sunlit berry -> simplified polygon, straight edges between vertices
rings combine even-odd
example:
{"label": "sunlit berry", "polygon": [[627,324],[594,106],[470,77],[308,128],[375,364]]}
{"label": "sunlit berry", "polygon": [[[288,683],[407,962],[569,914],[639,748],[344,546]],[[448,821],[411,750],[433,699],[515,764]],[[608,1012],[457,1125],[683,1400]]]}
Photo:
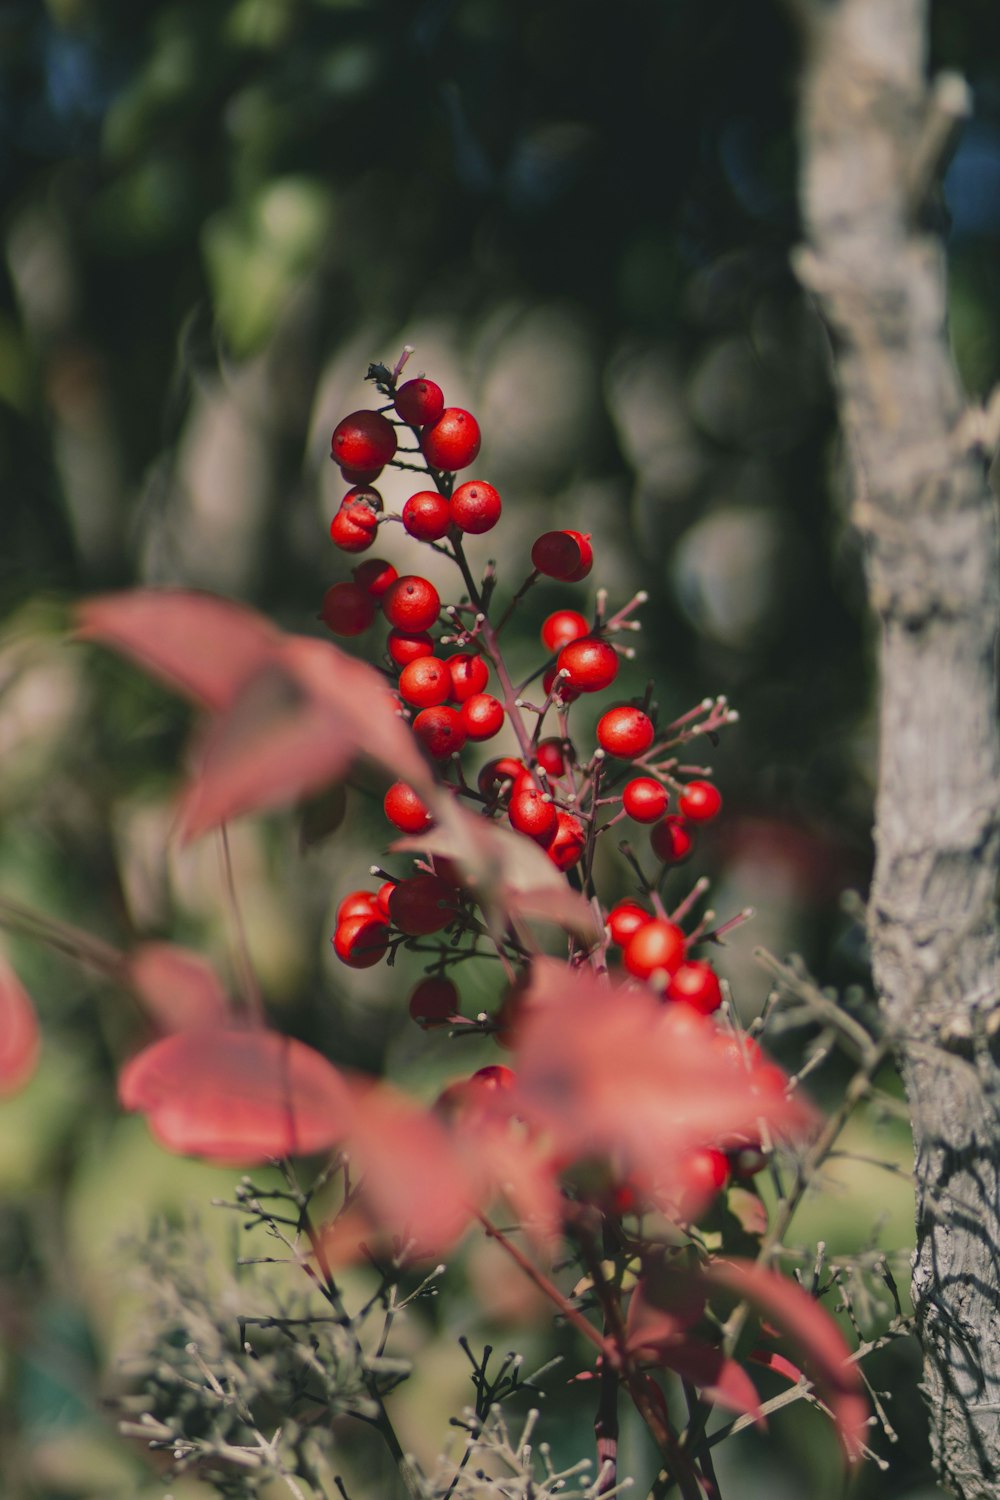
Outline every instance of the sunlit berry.
{"label": "sunlit berry", "polygon": [[331,456],[337,463],[359,471],[379,469],[391,460],[396,452],[397,442],[395,429],[384,415],[370,410],[359,410],[344,417],[334,430],[331,441]]}
{"label": "sunlit berry", "polygon": [[501,497],[493,485],[477,480],[470,480],[457,487],[451,496],[451,518],[463,532],[475,535],[484,533],[492,529],[500,518],[502,508]]}
{"label": "sunlit berry", "polygon": [[383,806],[386,817],[399,830],[406,833],[419,833],[430,827],[433,820],[428,809],[413,789],[405,782],[399,781],[390,786],[384,797]]}
{"label": "sunlit berry", "polygon": [[465,467],[474,462],[480,450],[481,436],[478,422],[469,412],[457,407],[444,408],[441,415],[434,423],[423,430],[420,440],[421,449],[427,462],[432,468],[451,472]]}
{"label": "sunlit berry", "polygon": [[437,621],[441,606],[438,591],[430,581],[419,575],[403,575],[388,589],[382,599],[382,607],[386,618],[392,626],[401,631],[414,633],[426,630]]}
{"label": "sunlit berry", "polygon": [[353,501],[342,505],[331,521],[330,536],[335,545],[343,551],[360,552],[368,549],[373,543],[377,535],[378,518],[375,512],[362,501]]}
{"label": "sunlit berry", "polygon": [[689,1152],[680,1163],[680,1175],[683,1191],[681,1210],[688,1216],[699,1212],[720,1192],[726,1188],[730,1179],[730,1166],[726,1155],[717,1149],[709,1147],[701,1147]]}
{"label": "sunlit berry", "polygon": [[556,611],[548,616],[541,628],[541,641],[549,651],[555,653],[574,640],[589,633],[590,626],[584,616],[577,611],[566,609]]}
{"label": "sunlit berry", "polygon": [[452,681],[451,697],[458,703],[463,703],[474,695],[483,692],[489,679],[489,667],[485,659],[477,653],[462,652],[449,657],[446,662]]}
{"label": "sunlit berry", "polygon": [[670,814],[665,817],[652,828],[650,836],[650,845],[656,857],[666,864],[680,864],[690,857],[694,847],[693,833],[680,815]]}
{"label": "sunlit berry", "polygon": [[609,754],[625,759],[632,759],[648,750],[654,738],[654,726],[649,717],[637,707],[627,705],[609,709],[598,721],[596,732],[598,744]]}
{"label": "sunlit berry", "polygon": [[616,945],[623,947],[640,927],[653,920],[651,913],[633,901],[625,900],[616,904],[608,913],[608,926],[611,938]]}
{"label": "sunlit berry", "polygon": [[415,718],[412,725],[413,732],[434,759],[444,759],[461,750],[466,742],[467,734],[459,714],[455,709],[446,705],[424,708]]}
{"label": "sunlit berry", "polygon": [[558,823],[557,810],[549,798],[534,783],[517,787],[511,796],[508,808],[508,814],[512,826],[519,832],[539,842],[550,842],[555,835]]}
{"label": "sunlit berry", "polygon": [[434,382],[421,377],[407,381],[398,388],[394,398],[395,411],[408,425],[420,427],[435,423],[440,417],[444,409],[444,398],[441,388]]}
{"label": "sunlit berry", "polygon": [[342,899],[337,908],[336,917],[338,924],[350,918],[358,916],[374,916],[381,920],[382,914],[378,906],[377,894],[371,892],[358,890],[350,893]]}
{"label": "sunlit berry", "polygon": [[627,814],[638,822],[646,824],[656,822],[665,812],[668,801],[668,794],[662,784],[650,777],[637,777],[627,783],[622,792],[623,807]]}
{"label": "sunlit berry", "polygon": [[723,798],[713,783],[701,780],[688,782],[678,799],[679,809],[689,821],[696,823],[706,822],[715,818],[721,810]]}
{"label": "sunlit berry", "polygon": [[392,564],[380,559],[372,558],[358,564],[353,570],[354,581],[375,599],[379,600],[389,587],[398,577],[398,572]]}
{"label": "sunlit berry", "polygon": [[666,992],[667,999],[685,1003],[705,1015],[711,1014],[718,1009],[722,1002],[722,992],[718,977],[709,963],[699,960],[692,960],[681,964],[671,976]]}
{"label": "sunlit berry", "polygon": [[398,684],[399,693],[407,704],[422,709],[443,704],[450,695],[451,681],[446,664],[432,656],[423,656],[407,664],[401,671]]}
{"label": "sunlit berry", "polygon": [[670,921],[654,918],[639,928],[628,941],[623,951],[623,963],[628,972],[641,979],[648,979],[659,970],[671,975],[684,961],[685,939],[682,930]]}
{"label": "sunlit berry", "polygon": [[350,917],[338,923],[332,942],[338,958],[349,967],[360,969],[372,967],[380,961],[387,951],[389,926],[381,917],[370,914]]}
{"label": "sunlit berry", "polygon": [[434,651],[434,642],[428,631],[410,632],[391,629],[388,635],[386,645],[389,656],[396,665],[401,667],[424,656],[432,655]]}
{"label": "sunlit berry", "polygon": [[430,542],[442,539],[447,533],[452,522],[451,507],[447,499],[436,491],[425,490],[412,495],[405,503],[401,512],[404,529],[416,539]]}
{"label": "sunlit berry", "polygon": [[505,720],[505,711],[499,700],[489,694],[479,693],[473,695],[462,703],[459,716],[468,739],[477,742],[485,741],[492,738],[501,731]]}
{"label": "sunlit berry", "polygon": [[320,617],[334,634],[348,637],[360,634],[373,623],[376,611],[375,601],[367,591],[355,582],[339,582],[325,592]]}
{"label": "sunlit berry", "polygon": [[545,846],[546,855],[559,870],[566,871],[579,861],[585,851],[587,836],[583,823],[577,818],[560,809],[557,813],[557,824],[554,837]]}
{"label": "sunlit berry", "polygon": [[560,652],[556,665],[557,669],[569,672],[568,682],[570,687],[580,692],[593,692],[600,691],[610,686],[617,676],[619,668],[619,658],[613,647],[607,641],[588,635],[570,643]]}

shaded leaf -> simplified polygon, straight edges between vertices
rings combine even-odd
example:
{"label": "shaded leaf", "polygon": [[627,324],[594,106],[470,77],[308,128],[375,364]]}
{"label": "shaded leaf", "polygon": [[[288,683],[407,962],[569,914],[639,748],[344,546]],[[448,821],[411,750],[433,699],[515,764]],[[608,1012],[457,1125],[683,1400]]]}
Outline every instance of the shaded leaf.
{"label": "shaded leaf", "polygon": [[0,1096],[11,1094],[23,1086],[33,1074],[40,1049],[39,1029],[33,1004],[15,972],[1,952],[0,954]]}
{"label": "shaded leaf", "polygon": [[128,956],[125,972],[127,981],[154,1022],[164,1032],[176,1032],[201,1027],[222,1025],[231,1015],[230,999],[212,965],[199,954],[173,944],[154,942],[141,945]]}

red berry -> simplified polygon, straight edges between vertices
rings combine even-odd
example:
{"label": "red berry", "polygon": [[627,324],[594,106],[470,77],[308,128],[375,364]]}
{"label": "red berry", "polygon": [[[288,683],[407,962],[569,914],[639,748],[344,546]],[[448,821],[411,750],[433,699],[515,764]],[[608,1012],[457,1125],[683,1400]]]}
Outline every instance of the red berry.
{"label": "red berry", "polygon": [[681,964],[672,975],[666,991],[667,999],[688,1004],[704,1015],[709,1015],[718,1009],[722,1002],[722,992],[718,978],[710,964],[704,961],[692,960]]}
{"label": "red berry", "polygon": [[652,829],[650,837],[651,847],[656,857],[666,864],[679,864],[689,858],[693,850],[694,842],[691,830],[687,827],[683,818],[674,814],[667,816]]}
{"label": "red berry", "polygon": [[562,702],[567,705],[575,701],[580,695],[579,691],[572,687],[568,678],[560,677],[558,665],[553,665],[545,673],[541,682],[546,696],[555,693]]}
{"label": "red berry", "polygon": [[404,666],[399,678],[398,688],[401,696],[407,704],[422,709],[443,704],[450,694],[451,680],[445,663],[431,656],[423,656]]}
{"label": "red berry", "polygon": [[493,696],[485,693],[473,694],[462,705],[460,711],[461,722],[469,740],[480,742],[493,738],[503,727],[505,716],[503,705]]}
{"label": "red berry", "polygon": [[536,747],[536,756],[538,763],[546,772],[549,776],[556,777],[562,776],[566,770],[566,749],[564,741],[558,738],[553,737],[541,740]]}
{"label": "red berry", "polygon": [[727,1186],[730,1176],[729,1162],[724,1153],[714,1148],[705,1147],[695,1149],[686,1155],[681,1164],[680,1174],[684,1189],[683,1211],[687,1214],[698,1212],[718,1193]]}
{"label": "red berry", "polygon": [[565,581],[579,581],[590,572],[593,560],[589,537],[575,531],[548,531],[537,538],[532,547],[531,554],[532,564],[537,571],[549,577]]}
{"label": "red berry", "polygon": [[444,408],[440,417],[423,431],[420,441],[423,454],[429,465],[433,468],[450,472],[466,467],[476,459],[480,450],[481,436],[478,423],[470,413],[460,408]]}
{"label": "red berry", "polygon": [[627,783],[621,796],[625,812],[636,821],[642,823],[653,823],[663,816],[668,802],[668,795],[662,784],[650,777],[638,777]]}
{"label": "red berry", "polygon": [[333,633],[342,636],[354,636],[363,632],[373,623],[376,611],[375,602],[367,591],[354,582],[341,582],[334,585],[325,592],[320,617]]}
{"label": "red berry", "polygon": [[482,534],[492,529],[499,519],[501,512],[501,497],[495,488],[487,483],[473,480],[465,482],[454,491],[451,500],[451,517],[463,532],[471,534]]}
{"label": "red berry", "polygon": [[547,844],[545,852],[558,869],[565,871],[578,862],[582,855],[586,846],[586,832],[580,820],[561,809],[557,814],[557,826],[554,838]]}
{"label": "red berry", "polygon": [[397,445],[395,429],[384,415],[370,410],[359,410],[345,417],[334,430],[331,442],[331,456],[337,463],[356,470],[367,471],[381,468],[393,458]]}
{"label": "red berry", "polygon": [[346,465],[339,465],[340,473],[346,483],[355,487],[367,487],[374,483],[382,473],[382,466],[363,469],[356,468]]}
{"label": "red berry", "polygon": [[599,745],[609,754],[626,759],[632,759],[648,750],[654,738],[654,726],[649,717],[635,706],[621,706],[608,710],[598,721],[596,735]]}
{"label": "red berry", "polygon": [[434,759],[445,759],[453,753],[461,751],[466,741],[467,733],[458,712],[450,707],[443,705],[423,709],[416,717],[412,725],[413,732]]}
{"label": "red berry", "polygon": [[403,506],[402,517],[405,530],[416,539],[426,541],[438,541],[447,534],[452,520],[451,508],[447,499],[436,491],[421,491],[410,497]]}
{"label": "red berry", "polygon": [[617,676],[619,668],[619,658],[613,647],[605,641],[588,635],[572,642],[560,652],[556,665],[557,670],[565,670],[569,672],[568,685],[579,692],[596,692],[610,686]]}
{"label": "red berry", "polygon": [[451,675],[452,683],[451,697],[458,703],[463,703],[474,695],[484,692],[489,676],[489,668],[484,658],[478,654],[468,653],[459,653],[448,658],[446,664]]}
{"label": "red berry", "polygon": [[376,537],[378,522],[377,514],[362,501],[353,501],[342,505],[330,523],[330,536],[337,548],[349,552],[362,552],[372,545]]}
{"label": "red berry", "polygon": [[368,559],[356,566],[353,570],[354,581],[376,600],[379,600],[388,588],[398,577],[397,569],[391,564],[380,559]]}
{"label": "red berry", "polygon": [[446,1023],[450,1017],[458,1013],[460,1005],[459,991],[452,981],[442,976],[428,976],[417,984],[409,998],[409,1013],[411,1018],[425,1028]]}
{"label": "red berry", "polygon": [[495,800],[505,786],[511,791],[519,776],[524,770],[523,762],[513,757],[505,756],[487,762],[478,773],[477,784],[480,794],[489,801]]}
{"label": "red berry", "polygon": [[379,909],[376,893],[358,890],[350,893],[339,903],[336,914],[336,918],[338,925],[351,917],[362,916],[374,916],[380,920],[382,915]]}
{"label": "red berry", "polygon": [[438,421],[444,409],[444,398],[440,387],[434,382],[421,377],[406,381],[396,392],[394,402],[396,412],[408,425],[420,427]]}
{"label": "red berry", "polygon": [[508,814],[511,824],[517,831],[542,843],[549,842],[556,834],[558,822],[557,810],[549,798],[534,783],[517,786],[510,799]]}
{"label": "red berry", "polygon": [[706,822],[715,818],[721,810],[722,804],[721,794],[713,784],[702,780],[688,782],[678,799],[679,809],[689,821],[697,823]]}
{"label": "red berry", "polygon": [[383,804],[385,815],[394,826],[406,833],[420,833],[431,826],[433,820],[429,811],[413,789],[406,783],[399,781],[390,786],[385,795]]}
{"label": "red berry", "polygon": [[557,652],[572,641],[588,634],[590,627],[584,616],[576,611],[566,609],[556,611],[547,617],[542,626],[541,633],[542,642],[550,652]]}
{"label": "red berry", "polygon": [[435,875],[420,874],[397,883],[389,897],[389,908],[391,920],[399,930],[411,936],[427,935],[445,929],[455,918],[455,893],[452,887]]}
{"label": "red berry", "polygon": [[685,940],[682,930],[674,924],[662,919],[654,918],[638,929],[629,940],[623,952],[623,963],[628,972],[641,979],[647,979],[660,969],[671,975],[684,962]]}
{"label": "red berry", "polygon": [[726,1064],[742,1071],[751,1071],[765,1059],[757,1040],[745,1033],[736,1034],[725,1032],[717,1032],[714,1041],[716,1050]]}
{"label": "red berry", "polygon": [[651,913],[632,901],[624,900],[613,907],[608,916],[608,924],[612,942],[623,948],[634,933],[653,919]]}
{"label": "red berry", "polygon": [[354,485],[344,496],[341,502],[342,507],[358,502],[362,502],[376,514],[382,513],[384,506],[382,497],[379,491],[371,486],[371,485]]}
{"label": "red berry", "polygon": [[395,881],[389,880],[382,883],[376,895],[376,901],[380,912],[387,921],[389,918],[388,899],[396,883]]}
{"label": "red berry", "polygon": [[361,915],[348,918],[338,924],[332,941],[338,958],[348,966],[359,969],[371,967],[378,963],[385,954],[388,946],[388,924],[379,916]]}
{"label": "red berry", "polygon": [[477,1070],[468,1081],[469,1085],[489,1091],[504,1091],[512,1088],[516,1081],[516,1074],[510,1069],[503,1065],[487,1065]]}
{"label": "red berry", "polygon": [[433,655],[434,643],[431,636],[425,631],[413,633],[392,629],[387,638],[387,652],[395,664],[401,667],[424,656]]}
{"label": "red berry", "polygon": [[419,575],[402,575],[386,592],[382,600],[383,611],[390,624],[400,631],[414,633],[426,630],[437,621],[440,610],[440,597],[436,588],[426,579]]}

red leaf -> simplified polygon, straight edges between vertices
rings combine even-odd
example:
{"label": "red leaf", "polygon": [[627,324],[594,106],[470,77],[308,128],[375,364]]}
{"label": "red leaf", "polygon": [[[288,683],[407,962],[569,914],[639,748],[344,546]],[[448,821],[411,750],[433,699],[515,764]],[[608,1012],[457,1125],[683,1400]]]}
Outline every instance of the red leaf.
{"label": "red leaf", "polygon": [[221,710],[228,706],[250,674],[261,666],[279,647],[282,635],[262,616],[244,606],[202,592],[146,588],[92,599],[77,607],[77,638],[98,642],[119,651],[181,693],[207,708]]}
{"label": "red leaf", "polygon": [[700,1387],[707,1398],[741,1414],[750,1413],[762,1423],[758,1394],[750,1378],[736,1361],[725,1356],[722,1350],[692,1336],[691,1330],[704,1308],[704,1292],[698,1276],[679,1269],[666,1275],[665,1286],[676,1300],[676,1306],[660,1307],[646,1297],[644,1281],[639,1282],[630,1299],[626,1325],[628,1350],[646,1357],[655,1357],[657,1363],[676,1372]]}
{"label": "red leaf", "polygon": [[857,1365],[850,1361],[850,1350],[837,1325],[825,1309],[798,1284],[777,1273],[747,1261],[729,1260],[714,1262],[703,1268],[702,1275],[706,1283],[725,1289],[752,1303],[796,1345],[819,1391],[832,1411],[849,1458],[858,1456],[868,1412]]}
{"label": "red leaf", "polygon": [[154,942],[137,947],[127,958],[126,973],[128,982],[153,1020],[161,1030],[168,1033],[209,1026],[218,1027],[231,1017],[230,1001],[220,979],[208,961],[193,951],[171,944]]}
{"label": "red leaf", "polygon": [[16,974],[5,958],[0,953],[0,1096],[11,1094],[23,1086],[34,1072],[40,1048],[39,1030],[33,1005]]}
{"label": "red leaf", "polygon": [[154,1043],[132,1058],[119,1075],[119,1098],[124,1108],[145,1113],[154,1136],[169,1150],[227,1164],[250,1165],[288,1154],[307,1154],[328,1149],[344,1138],[352,1119],[351,1096],[343,1077],[322,1055],[302,1043],[265,1029],[245,1030],[216,1026],[181,1032]]}

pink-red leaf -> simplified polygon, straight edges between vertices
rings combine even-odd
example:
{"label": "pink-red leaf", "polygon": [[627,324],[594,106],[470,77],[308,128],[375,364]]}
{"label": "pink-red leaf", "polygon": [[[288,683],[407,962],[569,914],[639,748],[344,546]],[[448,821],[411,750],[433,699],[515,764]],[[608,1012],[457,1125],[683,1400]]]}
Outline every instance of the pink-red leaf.
{"label": "pink-red leaf", "polygon": [[38,1023],[32,1002],[13,969],[0,953],[0,1097],[14,1092],[23,1086],[34,1072],[40,1048]]}
{"label": "pink-red leaf", "polygon": [[168,943],[151,942],[139,946],[130,953],[126,966],[127,982],[159,1029],[168,1033],[200,1027],[220,1026],[231,1018],[231,1006],[226,991],[211,964],[196,952]]}
{"label": "pink-red leaf", "polygon": [[180,1032],[150,1045],[130,1060],[119,1076],[119,1098],[124,1108],[144,1113],[155,1137],[170,1150],[228,1164],[251,1165],[288,1154],[307,1154],[328,1149],[344,1138],[352,1122],[351,1092],[339,1072],[319,1053],[296,1040],[265,1029],[244,1030],[218,1026]]}
{"label": "pink-red leaf", "polygon": [[676,1372],[700,1387],[705,1397],[741,1414],[751,1414],[762,1423],[757,1390],[743,1368],[721,1350],[694,1336],[691,1330],[704,1308],[704,1291],[696,1275],[679,1270],[665,1278],[676,1305],[662,1308],[647,1297],[644,1282],[640,1281],[630,1298],[626,1328],[628,1350]]}

